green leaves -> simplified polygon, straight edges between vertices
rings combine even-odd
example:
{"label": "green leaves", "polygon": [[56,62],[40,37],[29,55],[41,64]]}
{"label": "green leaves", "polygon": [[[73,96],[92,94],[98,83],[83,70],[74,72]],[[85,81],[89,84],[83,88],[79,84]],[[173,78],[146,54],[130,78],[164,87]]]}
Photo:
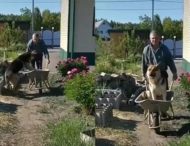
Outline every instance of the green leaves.
{"label": "green leaves", "polygon": [[71,99],[75,100],[85,108],[90,110],[94,108],[95,106],[95,77],[93,73],[89,73],[85,75],[83,74],[77,74],[73,79],[69,80],[65,83],[65,95],[70,99]]}

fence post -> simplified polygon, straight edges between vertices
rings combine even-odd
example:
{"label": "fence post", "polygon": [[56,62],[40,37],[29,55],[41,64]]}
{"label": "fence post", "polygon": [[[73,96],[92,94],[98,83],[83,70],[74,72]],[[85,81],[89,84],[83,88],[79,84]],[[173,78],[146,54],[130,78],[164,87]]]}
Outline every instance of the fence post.
{"label": "fence post", "polygon": [[41,36],[43,40],[43,27],[41,27]]}
{"label": "fence post", "polygon": [[174,38],[173,42],[174,42],[173,55],[174,59],[176,56],[176,36],[172,37]]}
{"label": "fence post", "polygon": [[162,44],[164,44],[164,36],[162,34],[161,39],[162,37]]}
{"label": "fence post", "polygon": [[52,48],[53,50],[54,42],[54,27],[52,27],[52,42],[51,46],[52,44]]}

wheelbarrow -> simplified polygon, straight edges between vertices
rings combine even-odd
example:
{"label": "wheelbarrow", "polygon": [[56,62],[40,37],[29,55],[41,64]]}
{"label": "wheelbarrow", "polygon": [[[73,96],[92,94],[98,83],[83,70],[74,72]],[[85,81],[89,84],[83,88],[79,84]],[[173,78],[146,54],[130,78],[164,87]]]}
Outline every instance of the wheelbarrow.
{"label": "wheelbarrow", "polygon": [[148,119],[148,122],[149,128],[154,129],[156,133],[160,132],[161,114],[166,113],[171,107],[172,115],[173,116],[174,116],[173,107],[172,109],[172,104],[174,92],[170,90],[167,91],[167,95],[166,99],[168,100],[152,100],[151,98],[150,91],[146,90],[147,91],[143,91],[135,100],[135,103],[139,104],[143,109],[144,111],[145,116],[145,120]]}

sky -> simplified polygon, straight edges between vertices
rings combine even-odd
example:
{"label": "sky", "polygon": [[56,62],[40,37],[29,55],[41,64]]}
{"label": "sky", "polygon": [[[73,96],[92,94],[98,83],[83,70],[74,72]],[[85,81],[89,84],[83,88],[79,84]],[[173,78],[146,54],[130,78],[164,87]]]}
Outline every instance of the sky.
{"label": "sky", "polygon": [[[96,12],[95,14],[97,19],[104,18],[102,19],[107,19],[108,21],[112,20],[117,22],[126,23],[130,22],[134,23],[138,23],[140,21],[138,16],[142,16],[146,15],[150,17],[152,16],[152,0],[96,0],[95,3]],[[158,14],[162,21],[165,17],[169,17],[175,20],[179,20],[183,19],[183,0],[154,0],[154,14]],[[30,9],[32,8],[32,0],[0,0],[0,13],[3,14],[20,14],[20,9],[26,7]],[[61,7],[60,5],[60,1],[62,0],[34,0],[34,5],[35,7],[39,7],[42,12],[44,9],[48,9],[52,12],[60,12]]]}

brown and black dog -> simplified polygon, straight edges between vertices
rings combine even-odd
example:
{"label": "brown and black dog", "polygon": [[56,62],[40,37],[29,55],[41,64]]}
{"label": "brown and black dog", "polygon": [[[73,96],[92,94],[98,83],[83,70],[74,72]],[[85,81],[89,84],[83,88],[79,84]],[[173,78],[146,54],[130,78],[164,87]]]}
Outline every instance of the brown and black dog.
{"label": "brown and black dog", "polygon": [[[146,75],[147,76],[148,86],[151,96],[152,99],[155,100],[162,100],[166,101],[167,99],[167,81],[166,79],[159,68],[159,66],[157,65],[150,65],[148,68]],[[172,112],[172,116],[174,117],[174,113],[173,108],[171,103],[170,106]],[[164,114],[168,115],[167,112]]]}
{"label": "brown and black dog", "polygon": [[32,70],[33,70],[33,69],[30,62],[31,62],[32,56],[33,55],[29,52],[25,52],[27,53],[24,53],[20,55],[14,60],[12,62],[7,64],[7,67],[5,71],[4,78],[5,82],[5,86],[3,87],[8,88],[15,89],[17,87],[19,80],[19,74],[18,76],[19,71],[20,71],[24,68],[26,68]]}
{"label": "brown and black dog", "polygon": [[163,77],[159,68],[157,65],[150,65],[147,70],[146,77],[147,75],[148,87],[150,91],[151,95],[151,96],[153,100],[166,100],[167,90],[166,82],[167,82],[165,78]]}

